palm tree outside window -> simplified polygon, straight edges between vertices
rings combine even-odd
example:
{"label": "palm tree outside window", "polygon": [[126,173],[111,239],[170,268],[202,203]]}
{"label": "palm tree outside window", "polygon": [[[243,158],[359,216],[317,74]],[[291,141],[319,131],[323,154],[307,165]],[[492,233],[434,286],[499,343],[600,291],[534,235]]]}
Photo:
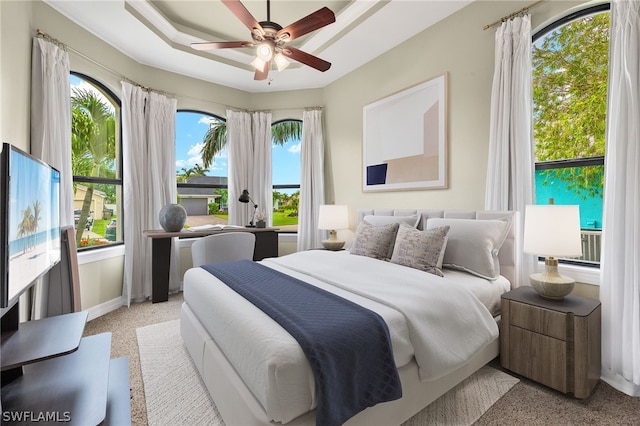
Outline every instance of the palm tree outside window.
{"label": "palm tree outside window", "polygon": [[72,165],[74,192],[74,218],[76,234],[76,244],[79,250],[83,250],[105,246],[122,242],[121,221],[122,217],[121,200],[122,191],[120,117],[120,102],[114,94],[96,80],[88,76],[72,72],[70,77],[72,118]]}
{"label": "palm tree outside window", "polygon": [[[176,166],[178,193],[178,200],[188,211],[187,226],[195,226],[207,223],[227,223],[228,216],[227,211],[228,199],[226,150],[227,136],[226,122],[223,118],[200,111],[182,110],[177,113],[176,134]],[[282,120],[272,124],[273,160],[274,183],[273,188],[273,225],[285,232],[297,232],[299,191],[300,187],[300,156],[299,151],[302,128],[302,122],[298,120]],[[205,130],[201,125],[207,125]],[[205,209],[205,197],[207,205]]]}

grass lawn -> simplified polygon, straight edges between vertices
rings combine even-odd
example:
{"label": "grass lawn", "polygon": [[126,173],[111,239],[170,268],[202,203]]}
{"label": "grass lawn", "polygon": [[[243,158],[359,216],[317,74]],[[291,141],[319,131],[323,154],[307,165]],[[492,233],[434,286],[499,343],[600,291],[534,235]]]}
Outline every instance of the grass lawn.
{"label": "grass lawn", "polygon": [[109,224],[110,220],[94,220],[92,231],[93,232],[99,235],[104,236],[106,232],[106,226]]}
{"label": "grass lawn", "polygon": [[282,213],[278,212],[273,212],[273,226],[296,225],[298,224],[298,216],[292,217],[286,216],[292,211],[286,211]]}

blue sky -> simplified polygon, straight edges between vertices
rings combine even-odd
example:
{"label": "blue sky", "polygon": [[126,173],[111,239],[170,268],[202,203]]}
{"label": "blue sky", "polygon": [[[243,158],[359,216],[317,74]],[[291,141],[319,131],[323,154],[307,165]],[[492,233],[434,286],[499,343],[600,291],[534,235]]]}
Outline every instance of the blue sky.
{"label": "blue sky", "polygon": [[[203,165],[200,153],[202,146],[202,142],[209,126],[210,117],[204,114],[188,112],[179,112],[177,116],[176,131],[176,169],[179,173],[182,168],[191,168],[197,163]],[[300,183],[300,142],[296,140],[291,140],[282,146],[276,146],[272,147],[273,167],[273,184],[295,184]],[[227,176],[228,171],[227,156],[225,149],[214,158],[214,164],[210,167],[208,175],[215,176]]]}

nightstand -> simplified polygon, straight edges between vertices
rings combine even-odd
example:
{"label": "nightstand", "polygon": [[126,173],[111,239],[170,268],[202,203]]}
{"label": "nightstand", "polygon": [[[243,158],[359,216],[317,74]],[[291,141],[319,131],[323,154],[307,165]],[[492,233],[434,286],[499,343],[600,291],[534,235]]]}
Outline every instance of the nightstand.
{"label": "nightstand", "polygon": [[601,310],[600,301],[569,295],[559,302],[543,300],[532,287],[524,286],[503,294],[501,302],[502,310],[500,332],[501,366],[511,371],[562,392],[572,394],[577,398],[587,398],[592,392],[600,377],[601,359]]}

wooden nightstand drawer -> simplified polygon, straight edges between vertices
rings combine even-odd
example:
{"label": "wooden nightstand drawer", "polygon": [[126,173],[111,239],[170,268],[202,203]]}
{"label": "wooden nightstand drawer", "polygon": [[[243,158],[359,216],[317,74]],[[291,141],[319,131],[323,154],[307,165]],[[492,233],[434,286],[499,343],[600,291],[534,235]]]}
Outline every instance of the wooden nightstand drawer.
{"label": "wooden nightstand drawer", "polygon": [[510,326],[510,337],[511,341],[509,347],[511,363],[509,369],[516,373],[563,392],[567,392],[567,385],[566,381],[567,375],[566,369],[567,365],[567,345],[565,341],[546,336],[517,327]]}
{"label": "wooden nightstand drawer", "polygon": [[518,327],[558,339],[562,340],[566,340],[567,324],[566,315],[562,313],[518,302],[512,302],[510,306],[510,324]]}
{"label": "wooden nightstand drawer", "polygon": [[500,362],[503,367],[523,376],[563,392],[572,394],[578,398],[587,398],[592,392],[600,378],[600,352],[601,338],[600,334],[601,308],[597,300],[582,298],[570,295],[560,302],[543,300],[532,287],[525,285],[502,295],[502,322],[500,326]]}

